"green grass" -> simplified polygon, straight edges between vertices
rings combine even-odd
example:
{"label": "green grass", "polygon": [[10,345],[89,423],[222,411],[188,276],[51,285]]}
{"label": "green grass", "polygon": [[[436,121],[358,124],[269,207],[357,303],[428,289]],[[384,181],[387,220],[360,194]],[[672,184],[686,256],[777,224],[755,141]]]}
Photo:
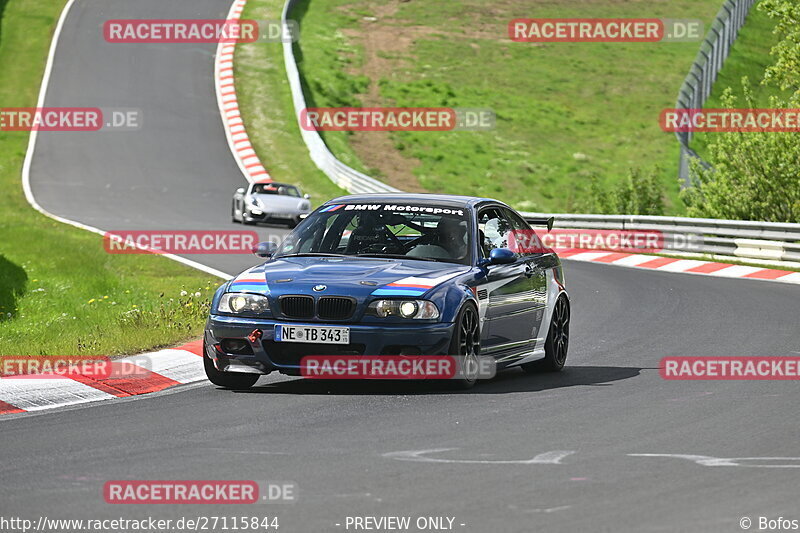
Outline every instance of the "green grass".
{"label": "green grass", "polygon": [[[333,197],[348,193],[336,185],[314,165],[300,136],[284,66],[281,43],[252,43],[238,45],[236,49],[235,66],[237,97],[251,143],[274,180],[300,184],[304,191],[312,196],[312,203],[318,205]],[[283,4],[283,0],[250,0],[243,15],[244,19],[267,20],[280,19]]]}
{"label": "green grass", "polygon": [[[373,81],[363,78],[365,53],[356,37],[367,25],[385,22],[364,20],[386,5],[372,0],[304,0],[291,15],[301,21],[300,66],[307,83],[309,106],[358,106],[372,84],[377,84],[383,105],[472,107],[493,108],[498,117],[496,130],[485,132],[400,132],[390,135],[394,148],[408,158],[421,185],[428,191],[495,196],[525,210],[578,211],[589,194],[588,177],[596,174],[607,187],[624,179],[630,168],[660,168],[670,213],[682,214],[677,182],[678,144],[672,134],[662,132],[657,121],[661,110],[674,106],[677,92],[699,47],[699,43],[513,43],[507,37],[507,22],[516,17],[692,17],[710,23],[722,5],[721,0],[696,0],[605,2],[566,0],[538,2],[534,5],[525,0],[462,0],[458,2],[402,2],[386,24],[400,35],[414,30],[414,37],[407,49],[382,54],[394,67]],[[328,132],[324,138],[335,154],[353,167],[364,169],[348,133]],[[380,177],[382,169],[366,169]]]}
{"label": "green grass", "polygon": [[[24,197],[21,185],[21,171],[29,134],[17,132],[0,132],[0,265],[0,355],[66,355],[89,354],[112,355],[137,352],[178,343],[198,336],[202,331],[209,298],[219,280],[165,258],[141,255],[109,255],[104,250],[100,236],[46,218],[31,208]],[[64,3],[50,0],[0,0],[0,101],[3,107],[35,106],[52,33]]]}
{"label": "green grass", "polygon": [[[743,77],[748,77],[757,107],[769,107],[771,96],[787,97],[788,93],[782,91],[774,85],[761,85],[766,68],[775,61],[770,55],[770,50],[778,41],[778,37],[772,33],[776,23],[755,6],[751,10],[737,40],[732,48],[729,56],[720,72],[711,94],[704,106],[706,108],[718,108],[723,107],[720,100],[724,90],[729,87],[733,90],[733,94],[738,97],[737,106],[745,108],[741,81]],[[696,133],[690,145],[704,158],[708,157],[708,145],[720,134],[712,133]]]}

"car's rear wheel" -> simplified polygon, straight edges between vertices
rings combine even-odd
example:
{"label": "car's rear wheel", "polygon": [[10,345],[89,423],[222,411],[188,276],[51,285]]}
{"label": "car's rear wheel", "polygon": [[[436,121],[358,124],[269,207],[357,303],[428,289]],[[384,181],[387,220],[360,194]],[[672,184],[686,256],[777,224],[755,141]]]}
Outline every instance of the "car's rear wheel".
{"label": "car's rear wheel", "polygon": [[521,365],[524,370],[530,372],[554,372],[562,370],[565,365],[568,350],[569,338],[569,331],[570,311],[569,302],[565,296],[560,296],[556,302],[554,309],[549,331],[545,343],[545,357],[541,360]]}
{"label": "car's rear wheel", "polygon": [[247,389],[253,386],[258,380],[260,376],[257,374],[235,373],[222,372],[216,369],[213,362],[205,353],[205,346],[203,358],[205,372],[209,380],[215,385],[229,389],[240,390]]}
{"label": "car's rear wheel", "polygon": [[477,309],[471,303],[467,303],[461,309],[456,319],[450,347],[449,355],[458,356],[461,361],[463,376],[453,380],[453,385],[458,388],[467,389],[475,385],[478,375],[478,358],[480,351],[480,324]]}

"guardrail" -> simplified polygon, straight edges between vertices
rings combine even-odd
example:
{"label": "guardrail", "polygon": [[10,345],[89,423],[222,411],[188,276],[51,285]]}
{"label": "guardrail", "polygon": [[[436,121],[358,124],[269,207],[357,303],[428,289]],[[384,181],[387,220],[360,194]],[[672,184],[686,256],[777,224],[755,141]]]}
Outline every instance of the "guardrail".
{"label": "guardrail", "polygon": [[[750,9],[757,0],[726,0],[713,22],[705,38],[685,80],[679,92],[676,108],[683,109],[687,108],[698,109],[703,107],[712,90],[718,74],[727,58]],[[676,132],[680,146],[680,156],[679,175],[685,186],[690,186],[689,164],[690,158],[697,158],[706,169],[712,167],[700,158],[698,154],[688,146],[693,136],[691,132]]]}
{"label": "guardrail", "polygon": [[[377,193],[400,192],[399,190],[360,172],[348,166],[336,158],[326,145],[317,131],[307,130],[302,127],[300,117],[301,111],[307,107],[302,88],[301,80],[294,54],[293,43],[286,39],[283,44],[284,59],[286,71],[292,95],[296,116],[302,137],[308,149],[312,160],[320,170],[326,174],[333,182],[351,193]],[[295,0],[287,0],[284,6],[282,14],[282,23],[285,34],[291,30],[287,22],[289,12],[295,3]]]}
{"label": "guardrail", "polygon": [[688,253],[734,256],[750,259],[800,262],[800,224],[724,220],[677,217],[615,215],[526,213],[521,213],[525,219],[555,217],[554,228],[620,230],[647,230],[661,232],[664,238],[664,252],[679,254]]}

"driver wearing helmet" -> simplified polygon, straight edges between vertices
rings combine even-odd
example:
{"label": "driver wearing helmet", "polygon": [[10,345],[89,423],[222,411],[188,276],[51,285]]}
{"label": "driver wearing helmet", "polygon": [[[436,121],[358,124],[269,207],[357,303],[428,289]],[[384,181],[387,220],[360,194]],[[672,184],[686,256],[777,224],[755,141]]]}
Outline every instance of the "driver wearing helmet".
{"label": "driver wearing helmet", "polygon": [[466,255],[468,251],[467,242],[467,222],[461,219],[443,216],[437,225],[438,245],[445,249],[453,259],[463,259]]}
{"label": "driver wearing helmet", "polygon": [[363,253],[374,251],[376,246],[382,243],[386,243],[385,227],[379,215],[371,212],[363,212],[358,217],[357,226],[350,235],[346,251],[348,255]]}

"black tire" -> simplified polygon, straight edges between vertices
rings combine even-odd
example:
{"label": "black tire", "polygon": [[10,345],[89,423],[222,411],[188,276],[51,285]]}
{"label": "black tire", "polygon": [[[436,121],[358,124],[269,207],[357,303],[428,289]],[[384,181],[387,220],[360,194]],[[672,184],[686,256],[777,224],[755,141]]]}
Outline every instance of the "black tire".
{"label": "black tire", "polygon": [[206,355],[204,350],[203,360],[205,372],[209,380],[216,385],[228,389],[241,390],[248,389],[254,385],[261,376],[257,374],[221,372],[216,369],[212,360]]}
{"label": "black tire", "polygon": [[298,219],[289,219],[291,220],[287,221],[287,225],[289,229],[293,229],[299,224],[300,220]]}
{"label": "black tire", "polygon": [[541,360],[521,365],[522,369],[528,372],[555,372],[560,371],[564,368],[567,356],[569,339],[569,331],[570,311],[569,302],[565,296],[560,296],[555,305],[548,334],[545,343],[545,357]]}
{"label": "black tire", "polygon": [[[480,353],[480,323],[477,309],[472,303],[467,303],[462,307],[457,316],[448,355],[462,356],[465,373],[471,368],[477,371],[477,357]],[[474,386],[477,381],[477,375],[473,375],[451,380],[453,387],[460,389],[468,389]],[[473,368],[468,366],[474,364]]]}

